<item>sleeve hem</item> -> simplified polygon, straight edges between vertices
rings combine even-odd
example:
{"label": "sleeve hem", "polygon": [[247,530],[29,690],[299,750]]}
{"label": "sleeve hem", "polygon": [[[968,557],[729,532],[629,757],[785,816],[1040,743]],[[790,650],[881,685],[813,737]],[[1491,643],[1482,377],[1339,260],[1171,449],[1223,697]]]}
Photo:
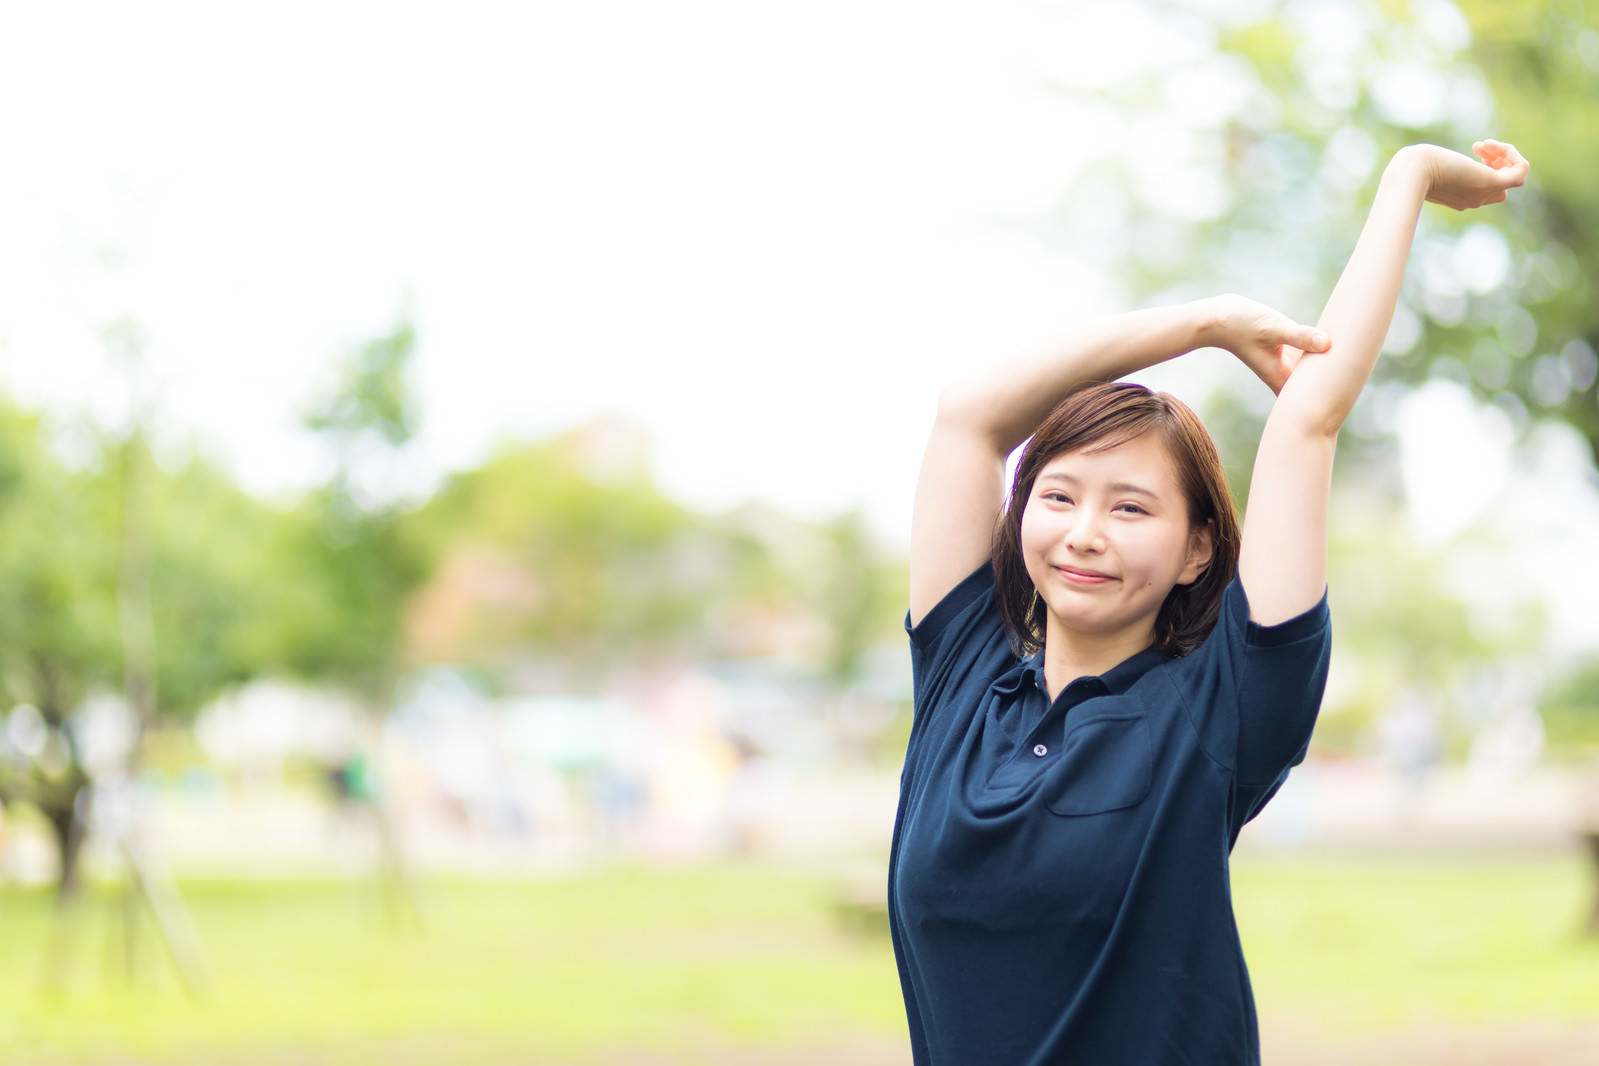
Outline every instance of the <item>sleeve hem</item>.
{"label": "sleeve hem", "polygon": [[1250,620],[1247,595],[1240,580],[1235,579],[1229,590],[1230,607],[1238,620],[1244,624],[1245,644],[1251,647],[1271,647],[1285,645],[1309,638],[1321,632],[1328,625],[1330,618],[1326,589],[1318,601],[1302,613],[1277,624],[1265,625]]}

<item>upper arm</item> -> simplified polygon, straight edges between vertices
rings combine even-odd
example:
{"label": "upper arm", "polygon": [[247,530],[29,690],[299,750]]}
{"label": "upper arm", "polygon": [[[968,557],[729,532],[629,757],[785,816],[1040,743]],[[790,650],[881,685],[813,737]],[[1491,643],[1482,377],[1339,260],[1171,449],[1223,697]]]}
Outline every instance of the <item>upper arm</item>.
{"label": "upper arm", "polygon": [[927,442],[918,479],[913,512],[910,551],[909,598],[911,624],[916,625],[950,590],[990,558],[993,533],[1003,500],[1005,453],[971,421],[963,419],[946,394]]}
{"label": "upper arm", "polygon": [[1009,361],[946,389],[940,398],[938,415],[924,454],[913,513],[910,573],[910,616],[914,625],[963,579],[990,558],[992,535],[1003,502],[1005,461],[1011,450],[1028,438],[1061,400],[1086,384],[1109,381],[1193,349],[1211,312],[1204,302],[1140,310],[1085,325],[1021,351]]}
{"label": "upper arm", "polygon": [[1261,625],[1275,625],[1303,613],[1320,601],[1326,586],[1329,492],[1337,435],[1315,417],[1307,417],[1297,400],[1313,382],[1310,374],[1300,379],[1297,372],[1284,387],[1263,431],[1252,475],[1242,533],[1239,574],[1249,604],[1251,620]]}
{"label": "upper arm", "polygon": [[1328,494],[1338,431],[1373,369],[1394,312],[1420,208],[1430,186],[1425,160],[1413,152],[1400,152],[1385,171],[1361,234],[1317,324],[1332,339],[1330,349],[1301,356],[1281,389],[1263,433],[1250,486],[1239,568],[1254,622],[1271,626],[1312,608],[1325,590]]}

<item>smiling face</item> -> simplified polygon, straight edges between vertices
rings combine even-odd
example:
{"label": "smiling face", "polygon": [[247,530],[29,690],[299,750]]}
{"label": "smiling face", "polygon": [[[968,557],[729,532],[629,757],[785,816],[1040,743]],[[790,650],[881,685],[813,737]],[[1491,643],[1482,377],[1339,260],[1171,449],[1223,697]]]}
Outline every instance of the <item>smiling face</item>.
{"label": "smiling face", "polygon": [[[1176,398],[1126,381],[1087,386],[1066,397],[1042,422],[1020,456],[1005,508],[991,542],[997,606],[1008,638],[1018,654],[1028,655],[1044,646],[1054,613],[1048,607],[1061,599],[1050,580],[1063,578],[1037,549],[1032,564],[1023,558],[1022,524],[1037,490],[1066,485],[1065,476],[1083,478],[1092,471],[1067,469],[1081,459],[1093,466],[1120,445],[1140,445],[1118,455],[1154,458],[1146,484],[1138,484],[1133,476],[1105,478],[1109,484],[1124,482],[1145,489],[1148,501],[1162,503],[1159,517],[1170,522],[1178,516],[1172,504],[1179,493],[1184,501],[1181,516],[1199,531],[1201,555],[1208,551],[1209,563],[1191,584],[1176,585],[1157,610],[1153,647],[1175,658],[1191,653],[1214,628],[1227,587],[1234,577],[1239,550],[1239,524],[1223,469],[1213,441],[1193,411]],[[1035,543],[1071,516],[1045,509],[1045,502],[1060,506],[1061,500],[1041,501],[1033,517]],[[1051,466],[1056,479],[1040,483],[1040,475]],[[1106,571],[1106,566],[1090,564],[1079,569]],[[1052,599],[1040,599],[1040,581]],[[1122,508],[1122,516],[1136,514],[1132,508]],[[1083,501],[1062,492],[1076,506]],[[1087,592],[1078,583],[1073,592]],[[1082,554],[1094,555],[1090,545]]]}
{"label": "smiling face", "polygon": [[1147,433],[1110,448],[1073,450],[1057,456],[1040,468],[1020,521],[1020,546],[1025,567],[1046,608],[1046,646],[1063,641],[1087,641],[1098,647],[1114,646],[1132,654],[1151,646],[1160,608],[1175,585],[1192,583],[1207,567],[1213,550],[1210,527],[1191,525],[1188,502],[1174,474],[1171,459],[1157,435]]}

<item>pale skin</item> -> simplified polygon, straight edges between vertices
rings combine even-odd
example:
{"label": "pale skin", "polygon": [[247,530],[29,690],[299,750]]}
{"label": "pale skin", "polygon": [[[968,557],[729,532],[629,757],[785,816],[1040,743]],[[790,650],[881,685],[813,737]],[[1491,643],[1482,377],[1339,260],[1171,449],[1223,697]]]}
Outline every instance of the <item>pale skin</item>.
{"label": "pale skin", "polygon": [[1189,522],[1188,506],[1162,441],[1147,434],[1111,448],[1090,448],[1056,455],[1040,471],[1023,514],[1020,535],[1027,572],[1046,605],[1046,678],[1097,675],[1151,645],[1159,608],[1173,586],[1197,580],[1213,555],[1211,528]]}
{"label": "pale skin", "polygon": [[[1528,165],[1512,145],[1490,140],[1473,145],[1477,159],[1433,145],[1414,145],[1398,151],[1385,170],[1358,241],[1314,328],[1240,296],[1228,295],[1115,316],[1026,349],[1011,359],[943,390],[924,454],[913,511],[910,568],[910,616],[914,625],[959,582],[989,558],[992,532],[1005,496],[1004,462],[1059,401],[1079,387],[1118,378],[1199,348],[1218,347],[1234,353],[1277,394],[1257,455],[1243,527],[1239,572],[1253,620],[1267,626],[1285,621],[1313,607],[1325,590],[1328,493],[1338,433],[1375,364],[1395,308],[1419,213],[1425,201],[1464,211],[1503,201],[1526,180]],[[1045,677],[1052,697],[1076,677],[1100,673],[1152,643],[1154,614],[1107,614],[1107,627],[1087,631],[1075,612],[1121,576],[1072,578],[1073,559],[1106,558],[1120,566],[1134,517],[1112,488],[1142,477],[1167,518],[1176,481],[1146,461],[1093,480],[1080,471],[1077,495],[1065,493],[1074,514],[1093,513],[1100,541],[1070,546],[1064,538],[1079,519],[1056,521],[1063,539],[1057,547],[1039,540],[1038,571],[1029,557],[1029,573],[1059,587],[1040,586],[1046,601]],[[1208,532],[1183,527],[1180,535],[1168,535],[1171,583],[1193,580],[1209,560]],[[1045,522],[1037,486],[1023,518],[1025,555],[1029,524]],[[1084,457],[1073,452],[1050,463],[1070,466]]]}

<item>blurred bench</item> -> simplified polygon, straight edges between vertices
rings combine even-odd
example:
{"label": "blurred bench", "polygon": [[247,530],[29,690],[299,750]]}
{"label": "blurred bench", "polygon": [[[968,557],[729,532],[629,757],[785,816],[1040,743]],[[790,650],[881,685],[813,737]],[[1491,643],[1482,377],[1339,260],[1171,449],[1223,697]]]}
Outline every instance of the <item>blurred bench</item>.
{"label": "blurred bench", "polygon": [[889,934],[889,925],[885,876],[874,881],[854,880],[841,885],[834,896],[832,908],[835,918],[841,927],[853,934],[876,937]]}

